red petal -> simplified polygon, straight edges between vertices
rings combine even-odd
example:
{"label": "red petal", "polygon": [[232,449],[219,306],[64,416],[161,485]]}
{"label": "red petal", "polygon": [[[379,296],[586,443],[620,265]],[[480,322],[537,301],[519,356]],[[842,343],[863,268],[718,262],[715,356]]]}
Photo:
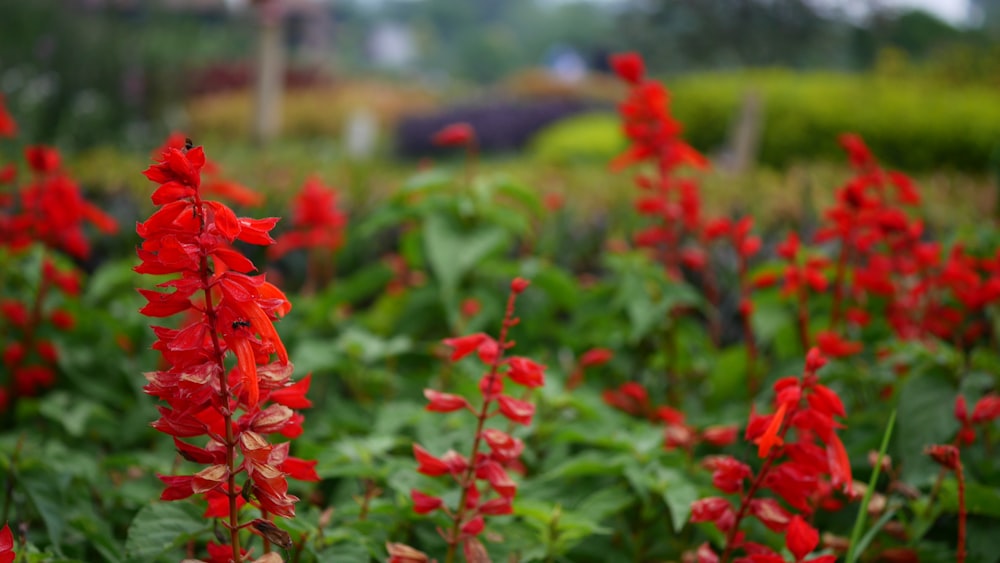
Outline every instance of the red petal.
{"label": "red petal", "polygon": [[467,408],[471,408],[467,400],[463,397],[457,395],[445,393],[441,393],[432,389],[425,389],[424,394],[429,402],[425,409],[432,412],[440,412],[444,413],[451,412]]}

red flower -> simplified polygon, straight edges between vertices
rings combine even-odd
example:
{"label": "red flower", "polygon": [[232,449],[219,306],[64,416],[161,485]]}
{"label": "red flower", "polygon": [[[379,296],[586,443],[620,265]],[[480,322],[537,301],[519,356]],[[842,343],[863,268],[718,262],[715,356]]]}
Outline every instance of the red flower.
{"label": "red flower", "polygon": [[394,543],[387,543],[386,548],[389,555],[388,563],[428,563],[431,559],[424,553],[404,544]]}
{"label": "red flower", "polygon": [[477,350],[485,343],[491,339],[485,333],[477,333],[468,336],[446,339],[442,342],[453,349],[450,359],[452,362],[457,361]]}
{"label": "red flower", "polygon": [[520,424],[527,425],[531,423],[535,410],[534,405],[526,401],[515,399],[505,395],[501,395],[497,397],[500,413],[511,421]]}
{"label": "red flower", "polygon": [[637,85],[642,81],[645,73],[644,64],[642,59],[636,52],[630,52],[612,55],[609,58],[610,65],[617,75],[630,84]]}
{"label": "red flower", "polygon": [[822,331],[816,334],[816,341],[817,345],[824,355],[831,357],[840,358],[850,356],[861,352],[863,345],[859,342],[853,342],[845,340],[833,331]]}
{"label": "red flower", "polygon": [[764,458],[768,456],[772,447],[783,445],[783,439],[779,434],[783,424],[785,415],[788,405],[787,403],[780,403],[776,412],[770,418],[770,420],[763,434],[753,442],[758,444],[758,456]]}
{"label": "red flower", "polygon": [[524,357],[512,357],[508,362],[510,368],[508,372],[508,376],[514,382],[526,387],[533,388],[544,386],[544,374],[545,366]]}
{"label": "red flower", "polygon": [[605,348],[595,348],[587,351],[580,357],[579,364],[582,367],[590,367],[599,366],[608,363],[614,356],[614,352]]}
{"label": "red flower", "polygon": [[785,539],[786,541],[786,546],[795,557],[797,561],[801,561],[804,557],[815,549],[819,542],[819,536],[818,531],[803,520],[800,515],[794,515],[787,527]]}
{"label": "red flower", "polygon": [[[17,126],[15,122],[5,106],[5,102],[3,94],[0,94],[0,137],[14,137],[17,132]],[[7,563],[1,561],[0,563]]]}
{"label": "red flower", "polygon": [[425,494],[415,489],[411,489],[411,497],[414,503],[414,511],[418,514],[428,514],[442,507],[443,503],[442,499],[438,497],[433,497]]}
{"label": "red flower", "polygon": [[[17,556],[13,550],[14,546],[14,540],[13,535],[7,523],[4,526],[0,531],[0,563],[12,563]],[[2,110],[2,106],[0,106],[0,110]]]}
{"label": "red flower", "polygon": [[301,191],[293,201],[292,230],[280,236],[274,245],[269,248],[269,257],[280,258],[289,252],[298,248],[336,250],[342,246],[344,241],[344,230],[347,222],[346,214],[339,210],[337,206],[338,193],[335,189],[324,186],[318,178],[309,178]]}
{"label": "red flower", "polygon": [[[298,383],[291,382],[292,368],[286,350],[273,323],[292,308],[284,294],[261,276],[249,275],[255,266],[231,245],[237,240],[251,244],[270,244],[268,232],[278,220],[238,218],[230,208],[218,202],[202,200],[201,171],[207,163],[201,147],[187,149],[168,147],[144,175],[160,184],[151,197],[159,209],[135,230],[144,239],[137,251],[141,263],[135,269],[138,273],[175,276],[159,285],[160,291],[140,290],[148,302],[141,312],[158,318],[187,312],[186,320],[176,329],[154,327],[158,340],[153,347],[162,353],[166,369],[147,374],[146,392],[166,402],[154,427],[173,436],[179,452],[191,461],[209,466],[190,476],[161,476],[167,487],[163,494],[168,501],[200,493],[209,501],[208,517],[231,517],[231,495],[240,491],[237,481],[247,484],[249,496],[236,496],[237,508],[247,500],[274,516],[293,517],[296,498],[288,493],[287,477],[319,481],[314,462],[289,456],[288,444],[271,445],[263,435],[279,433],[290,438],[301,433],[302,416],[291,409],[311,406],[305,395],[311,381],[308,376]],[[211,439],[205,448],[176,439],[210,435]],[[236,546],[221,546],[211,557],[230,557]]]}
{"label": "red flower", "polygon": [[471,409],[471,406],[465,398],[458,395],[443,393],[430,389],[425,389],[424,394],[429,402],[425,410],[436,412],[451,412],[463,409]]}
{"label": "red flower", "polygon": [[471,125],[467,123],[455,123],[447,126],[436,132],[432,137],[432,141],[435,145],[442,146],[459,146],[471,144],[475,141],[475,132]]}

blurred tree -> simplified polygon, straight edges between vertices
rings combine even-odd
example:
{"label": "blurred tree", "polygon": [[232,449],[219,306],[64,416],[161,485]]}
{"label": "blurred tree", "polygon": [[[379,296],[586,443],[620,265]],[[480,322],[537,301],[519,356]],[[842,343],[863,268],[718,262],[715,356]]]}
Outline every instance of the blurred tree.
{"label": "blurred tree", "polygon": [[621,18],[623,33],[644,54],[652,67],[661,70],[682,70],[699,67],[737,67],[767,65],[805,66],[820,63],[843,63],[834,41],[838,28],[822,16],[810,0],[631,0]]}

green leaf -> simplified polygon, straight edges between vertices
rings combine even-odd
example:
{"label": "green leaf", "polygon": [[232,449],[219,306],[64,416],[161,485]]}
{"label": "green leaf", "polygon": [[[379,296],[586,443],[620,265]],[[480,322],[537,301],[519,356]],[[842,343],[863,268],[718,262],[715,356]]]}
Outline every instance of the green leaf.
{"label": "green leaf", "polygon": [[1000,552],[997,548],[997,524],[995,520],[973,517],[967,520],[967,536],[968,560],[980,563],[996,563],[1000,558]]}
{"label": "green leaf", "polygon": [[938,466],[923,453],[925,447],[932,444],[948,443],[959,428],[952,414],[955,390],[949,373],[940,365],[912,375],[903,383],[900,391],[898,409],[898,439],[893,457],[902,461],[904,480],[918,486],[930,483],[937,476]]}
{"label": "green leaf", "polygon": [[104,412],[104,408],[92,401],[80,398],[72,398],[67,392],[55,392],[45,397],[40,403],[39,413],[46,417],[61,424],[68,434],[73,437],[78,438],[82,436],[86,428],[86,424],[95,412]]}
{"label": "green leaf", "polygon": [[652,489],[660,493],[670,512],[674,532],[680,531],[687,523],[690,516],[691,504],[699,498],[698,489],[680,472],[670,468],[658,467],[655,473]]}
{"label": "green leaf", "polygon": [[463,277],[488,255],[502,245],[507,239],[506,233],[501,229],[492,226],[476,227],[464,227],[452,216],[442,213],[431,213],[426,216],[424,227],[424,242],[430,268],[441,284],[447,298],[454,297]]}
{"label": "green leaf", "polygon": [[[966,509],[968,514],[996,518],[1000,519],[1000,489],[973,482],[966,482]],[[943,482],[940,491],[940,503],[945,512],[958,513],[958,499],[957,482],[953,477]]]}
{"label": "green leaf", "polygon": [[128,561],[138,563],[148,563],[187,541],[193,537],[211,529],[208,523],[201,515],[202,510],[190,503],[180,501],[178,502],[157,502],[143,507],[133,520],[128,530],[126,542],[126,556]]}
{"label": "green leaf", "polygon": [[453,175],[450,171],[440,168],[434,168],[421,171],[408,178],[397,192],[399,197],[416,193],[436,191],[451,185],[454,180]]}
{"label": "green leaf", "polygon": [[67,524],[65,505],[65,497],[68,481],[67,476],[46,471],[42,472],[26,472],[20,475],[18,482],[32,504],[43,520],[51,541],[58,547],[61,543]]}
{"label": "green leaf", "polygon": [[725,349],[717,354],[715,363],[709,376],[709,382],[711,386],[708,400],[711,405],[718,405],[736,402],[745,403],[747,395],[747,368],[748,358],[746,345],[736,345]]}

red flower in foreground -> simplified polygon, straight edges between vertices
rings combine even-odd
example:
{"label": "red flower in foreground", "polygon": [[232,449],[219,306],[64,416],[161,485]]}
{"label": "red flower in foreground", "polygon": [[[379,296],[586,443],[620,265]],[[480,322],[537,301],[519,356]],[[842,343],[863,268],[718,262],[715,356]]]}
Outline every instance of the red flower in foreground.
{"label": "red flower in foreground", "polygon": [[[185,321],[177,328],[152,327],[159,340],[152,346],[162,354],[168,368],[146,374],[145,391],[165,402],[153,427],[173,436],[183,458],[208,467],[191,475],[160,477],[167,486],[162,498],[170,501],[198,494],[215,500],[230,528],[230,545],[220,548],[241,563],[239,512],[244,488],[249,489],[246,498],[266,516],[293,517],[296,498],[288,493],[287,476],[318,480],[311,463],[288,456],[288,443],[272,444],[264,436],[277,433],[290,437],[300,434],[302,417],[290,408],[310,405],[305,396],[309,379],[294,384],[290,378],[293,368],[273,323],[292,308],[284,294],[261,276],[251,275],[255,265],[232,246],[235,241],[264,246],[273,242],[269,234],[278,219],[239,218],[227,205],[201,199],[201,172],[206,162],[202,148],[179,149],[170,147],[144,174],[159,185],[151,197],[160,208],[135,230],[144,239],[137,251],[142,263],[134,269],[141,274],[176,276],[158,285],[161,291],[139,289],[149,303],[140,312],[159,319],[185,312]],[[181,440],[207,436],[200,445]],[[235,366],[227,368],[226,355],[235,358]]]}
{"label": "red flower in foreground", "polygon": [[[755,476],[745,464],[727,456],[714,457],[705,466],[713,471],[713,484],[724,493],[741,493],[738,505],[734,506],[728,499],[717,497],[697,501],[692,507],[692,522],[712,522],[727,538],[722,559],[727,561],[734,550],[741,549],[754,561],[784,561],[771,551],[757,552],[759,546],[746,541],[739,527],[744,517],[752,516],[771,529],[785,534],[786,545],[798,562],[817,547],[819,539],[818,532],[793,510],[809,516],[838,489],[848,496],[853,494],[850,462],[844,447],[836,432],[842,426],[834,419],[846,415],[842,402],[834,391],[820,383],[816,372],[826,361],[816,348],[807,354],[805,373],[800,377],[780,378],[773,386],[777,408],[772,415],[752,415],[746,430],[746,439],[758,445],[758,454],[764,462]],[[757,497],[758,492],[770,490],[776,498]],[[828,561],[823,557],[810,560],[818,563]],[[748,478],[752,483],[745,487]]]}

